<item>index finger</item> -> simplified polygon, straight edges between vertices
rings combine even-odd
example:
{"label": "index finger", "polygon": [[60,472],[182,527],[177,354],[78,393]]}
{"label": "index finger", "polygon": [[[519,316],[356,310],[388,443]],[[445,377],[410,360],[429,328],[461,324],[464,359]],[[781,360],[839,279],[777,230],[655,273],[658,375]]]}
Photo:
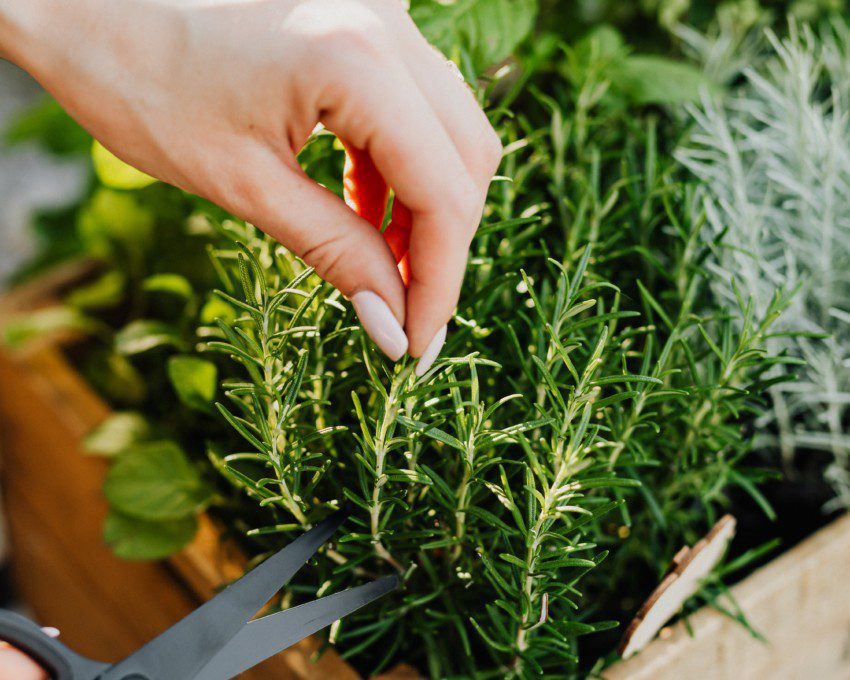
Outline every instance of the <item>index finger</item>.
{"label": "index finger", "polygon": [[380,78],[368,79],[361,77],[324,121],[327,127],[360,148],[366,149],[396,195],[409,209],[412,223],[409,254],[410,280],[407,295],[406,329],[410,355],[419,357],[454,312],[466,266],[468,250],[483,207],[483,196],[473,180],[439,119],[404,66],[397,62],[381,63]]}

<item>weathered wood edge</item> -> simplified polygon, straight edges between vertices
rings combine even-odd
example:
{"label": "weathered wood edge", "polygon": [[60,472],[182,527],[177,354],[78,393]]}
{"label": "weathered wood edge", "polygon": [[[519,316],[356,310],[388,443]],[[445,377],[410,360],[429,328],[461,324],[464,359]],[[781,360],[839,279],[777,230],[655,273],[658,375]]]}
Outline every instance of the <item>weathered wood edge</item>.
{"label": "weathered wood edge", "polygon": [[697,677],[724,680],[751,678],[850,678],[850,518],[849,514],[841,517],[755,572],[731,589],[731,599],[722,604],[730,609],[741,609],[755,629],[765,638],[764,642],[753,637],[742,625],[711,607],[705,607],[689,618],[662,630],[661,636],[635,657],[612,666],[603,675],[608,680],[659,680]]}

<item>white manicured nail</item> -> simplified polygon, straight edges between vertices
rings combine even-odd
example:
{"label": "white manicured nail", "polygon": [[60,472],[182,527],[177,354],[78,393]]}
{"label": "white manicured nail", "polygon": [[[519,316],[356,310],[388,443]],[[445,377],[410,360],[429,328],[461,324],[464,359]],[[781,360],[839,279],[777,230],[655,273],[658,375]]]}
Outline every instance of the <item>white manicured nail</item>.
{"label": "white manicured nail", "polygon": [[381,297],[370,291],[362,291],[351,296],[351,301],[364,329],[380,349],[393,361],[397,361],[406,352],[408,345],[408,339],[403,329],[388,306]]}
{"label": "white manicured nail", "polygon": [[424,375],[431,367],[438,356],[445,342],[447,331],[447,326],[443,325],[437,332],[424,351],[416,367],[415,372],[417,377]]}

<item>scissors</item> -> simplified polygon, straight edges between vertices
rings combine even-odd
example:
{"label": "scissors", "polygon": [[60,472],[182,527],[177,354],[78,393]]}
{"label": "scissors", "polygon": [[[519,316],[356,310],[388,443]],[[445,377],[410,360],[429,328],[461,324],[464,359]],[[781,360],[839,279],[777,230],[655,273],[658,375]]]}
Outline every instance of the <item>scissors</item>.
{"label": "scissors", "polygon": [[112,664],[96,661],[77,654],[29,620],[12,612],[0,610],[0,638],[27,653],[45,669],[53,680],[215,680],[231,678],[395,589],[399,582],[396,576],[390,576],[253,620],[255,614],[331,536],[351,513],[347,508],[334,513],[226,588],[220,593],[122,661]]}

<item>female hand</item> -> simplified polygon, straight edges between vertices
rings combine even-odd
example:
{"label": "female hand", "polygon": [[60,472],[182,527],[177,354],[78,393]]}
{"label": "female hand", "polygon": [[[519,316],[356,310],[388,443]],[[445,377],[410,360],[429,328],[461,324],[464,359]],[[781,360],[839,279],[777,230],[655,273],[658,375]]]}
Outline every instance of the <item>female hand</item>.
{"label": "female hand", "polygon": [[[352,300],[365,330],[394,361],[406,351],[421,359],[418,372],[424,372],[438,353],[458,297],[471,240],[480,218],[487,188],[502,154],[498,139],[468,88],[418,31],[399,0],[0,0],[0,50],[34,75],[81,124],[119,157],[153,176],[211,200],[261,228],[297,254]],[[299,167],[295,156],[320,122],[352,147],[368,152],[383,177],[413,214],[408,258],[412,277],[406,291],[391,252],[377,231],[330,192],[310,180]]]}

